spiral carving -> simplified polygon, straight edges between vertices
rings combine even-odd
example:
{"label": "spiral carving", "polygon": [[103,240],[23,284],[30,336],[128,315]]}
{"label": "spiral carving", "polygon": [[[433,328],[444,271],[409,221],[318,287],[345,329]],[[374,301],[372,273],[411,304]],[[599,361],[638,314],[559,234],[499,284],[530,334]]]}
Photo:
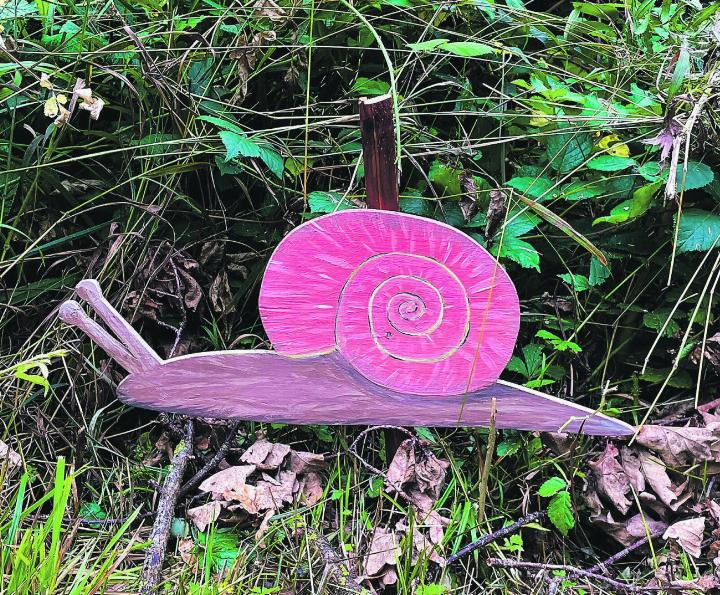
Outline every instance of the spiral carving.
{"label": "spiral carving", "polygon": [[450,226],[408,215],[379,211],[344,211],[306,223],[287,236],[272,256],[261,287],[260,306],[264,327],[277,351],[288,355],[311,356],[338,350],[357,373],[382,386],[400,392],[424,395],[455,395],[475,390],[495,381],[511,356],[519,325],[519,307],[516,293],[506,274],[479,244]]}

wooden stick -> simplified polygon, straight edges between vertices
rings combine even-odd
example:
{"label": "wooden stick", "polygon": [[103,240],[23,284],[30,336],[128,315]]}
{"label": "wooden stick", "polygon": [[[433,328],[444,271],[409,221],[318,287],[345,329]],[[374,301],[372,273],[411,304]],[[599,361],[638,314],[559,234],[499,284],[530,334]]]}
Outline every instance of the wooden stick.
{"label": "wooden stick", "polygon": [[156,593],[160,585],[162,577],[162,568],[165,556],[173,516],[182,477],[193,451],[194,430],[193,421],[188,419],[183,440],[177,449],[168,474],[163,484],[157,508],[157,514],[150,538],[151,544],[146,552],[141,581],[140,595],[152,595]]}
{"label": "wooden stick", "polygon": [[534,570],[560,570],[566,572],[568,577],[580,577],[587,578],[606,583],[614,587],[618,592],[641,593],[652,591],[661,591],[666,589],[666,587],[641,587],[615,580],[608,577],[567,565],[538,563],[519,560],[509,559],[490,558],[485,562],[492,567],[499,567]]}
{"label": "wooden stick", "polygon": [[465,557],[474,551],[491,543],[516,531],[526,524],[543,519],[547,515],[547,511],[538,511],[529,514],[515,522],[492,533],[483,536],[479,539],[465,546],[456,553],[449,556],[446,560],[446,565],[449,565]]}
{"label": "wooden stick", "polygon": [[393,103],[391,95],[385,95],[370,99],[361,98],[359,102],[359,110],[361,129],[361,138],[363,149],[367,203],[369,208],[394,211],[399,210],[398,185],[398,173],[396,159],[395,133],[393,115]]}
{"label": "wooden stick", "polygon": [[[393,101],[391,95],[387,94],[372,99],[364,98],[359,99],[359,109],[364,166],[365,170],[366,198],[368,208],[393,211],[399,211],[398,173],[396,162],[395,126],[393,116]],[[385,448],[388,465],[392,460],[400,445],[406,438],[402,432],[392,429],[384,430]]]}

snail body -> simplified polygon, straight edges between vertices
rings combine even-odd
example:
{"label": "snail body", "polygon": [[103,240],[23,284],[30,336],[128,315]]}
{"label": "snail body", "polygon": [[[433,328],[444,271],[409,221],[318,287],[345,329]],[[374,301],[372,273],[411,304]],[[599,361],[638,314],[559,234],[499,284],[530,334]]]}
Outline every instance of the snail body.
{"label": "snail body", "polygon": [[497,427],[629,436],[635,430],[629,425],[573,403],[497,379],[512,354],[519,327],[518,294],[506,273],[483,247],[464,234],[444,224],[401,213],[368,210],[336,212],[304,223],[287,235],[272,254],[261,284],[259,303],[261,319],[274,350],[216,351],[162,360],[107,301],[95,280],[82,280],[75,289],[117,336],[113,338],[72,300],[60,305],[60,318],[80,328],[130,373],[118,386],[118,396],[125,404],[197,416],[302,424],[388,424],[436,426],[488,426],[493,408]]}

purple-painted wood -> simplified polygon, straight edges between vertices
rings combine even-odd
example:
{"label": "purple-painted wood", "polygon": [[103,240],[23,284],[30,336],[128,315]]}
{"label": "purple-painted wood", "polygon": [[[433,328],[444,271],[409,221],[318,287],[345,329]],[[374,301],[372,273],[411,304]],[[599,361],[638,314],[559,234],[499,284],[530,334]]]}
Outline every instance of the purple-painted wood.
{"label": "purple-painted wood", "polygon": [[130,375],[118,387],[119,398],[129,405],[196,416],[245,419],[258,421],[299,424],[390,424],[410,426],[485,426],[489,424],[491,399],[495,397],[497,405],[496,427],[529,430],[578,432],[605,435],[631,435],[634,429],[625,423],[597,414],[586,408],[509,383],[499,382],[472,394],[451,396],[422,396],[399,393],[376,385],[359,374],[337,353],[306,358],[288,358],[269,351],[231,351],[189,355],[168,360],[150,373]]}
{"label": "purple-painted wood", "polygon": [[118,388],[120,400],[135,406],[198,416],[303,424],[385,424],[439,426],[488,426],[492,400],[497,402],[497,427],[531,430],[564,431],[617,436],[633,434],[633,427],[585,408],[529,389],[497,380],[512,351],[519,324],[518,298],[508,277],[484,249],[462,233],[446,225],[403,214],[379,211],[339,212],[305,223],[286,237],[271,258],[262,286],[260,304],[263,323],[278,351],[235,351],[206,353],[162,360],[102,296],[97,282],[85,279],[78,286],[78,292],[117,336],[116,340],[71,300],[58,309],[61,319],[80,328],[130,373]]}

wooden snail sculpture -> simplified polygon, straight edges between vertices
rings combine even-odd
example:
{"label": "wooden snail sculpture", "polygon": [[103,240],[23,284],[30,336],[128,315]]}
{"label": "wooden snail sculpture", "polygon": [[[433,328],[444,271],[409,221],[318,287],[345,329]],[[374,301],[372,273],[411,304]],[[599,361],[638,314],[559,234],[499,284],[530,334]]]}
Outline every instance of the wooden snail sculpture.
{"label": "wooden snail sculpture", "polygon": [[448,225],[402,213],[374,210],[345,210],[305,222],[285,237],[271,256],[261,286],[259,302],[261,319],[274,350],[223,351],[188,355],[162,360],[123,317],[107,302],[95,280],[82,280],[75,289],[115,334],[117,339],[86,315],[78,303],[69,300],[61,305],[59,315],[66,323],[79,327],[130,373],[118,386],[119,400],[133,406],[197,416],[301,424],[391,424],[413,426],[488,426],[495,399],[496,427],[618,436],[634,434],[632,426],[578,405],[497,379],[511,357],[519,328],[519,300],[511,280],[491,255],[471,238]]}

